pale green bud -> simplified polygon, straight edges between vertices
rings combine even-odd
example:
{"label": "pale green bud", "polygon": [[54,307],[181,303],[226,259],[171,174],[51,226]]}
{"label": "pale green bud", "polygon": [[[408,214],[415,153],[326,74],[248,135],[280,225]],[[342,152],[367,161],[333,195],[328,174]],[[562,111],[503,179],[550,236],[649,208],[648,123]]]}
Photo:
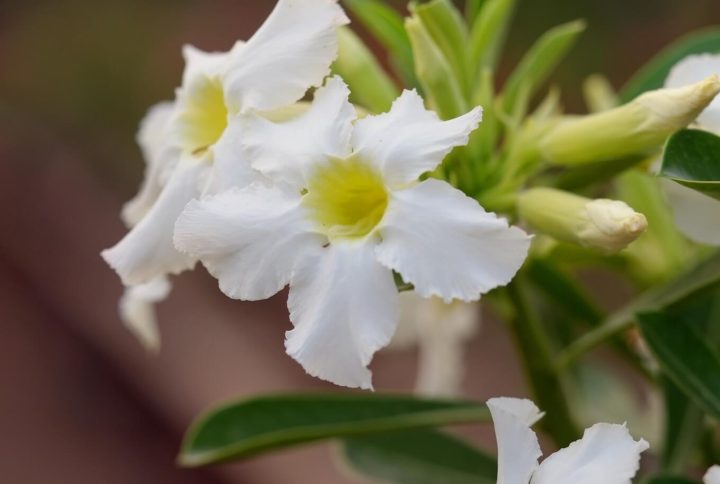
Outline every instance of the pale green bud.
{"label": "pale green bud", "polygon": [[562,241],[573,243],[609,254],[618,252],[638,238],[647,229],[647,221],[644,215],[635,211],[624,202],[606,199],[590,199],[559,190],[547,188],[534,188],[520,194],[517,204],[519,216],[534,229]]}
{"label": "pale green bud", "polygon": [[612,160],[643,153],[661,146],[669,135],[687,126],[707,107],[720,90],[720,77],[713,75],[698,83],[679,88],[650,91],[619,107],[598,113],[584,116],[567,116],[562,118],[541,142],[541,154],[551,163],[562,165],[574,165],[586,163]]}

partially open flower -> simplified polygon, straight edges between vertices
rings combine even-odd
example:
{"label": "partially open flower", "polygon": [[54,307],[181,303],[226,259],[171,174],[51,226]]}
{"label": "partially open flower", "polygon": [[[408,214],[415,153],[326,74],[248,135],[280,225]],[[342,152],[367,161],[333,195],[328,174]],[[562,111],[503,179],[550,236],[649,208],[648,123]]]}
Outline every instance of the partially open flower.
{"label": "partially open flower", "polygon": [[337,76],[316,92],[312,107],[297,119],[278,124],[251,114],[244,123],[244,144],[254,167],[264,174],[272,184],[261,183],[190,203],[176,224],[176,247],[199,259],[218,280],[221,290],[230,297],[249,300],[266,299],[290,283],[289,307],[294,329],[287,333],[286,350],[311,374],[341,385],[370,388],[370,371],[366,368],[376,350],[388,344],[398,320],[398,297],[392,271],[398,272],[423,297],[438,296],[446,300],[477,300],[481,294],[510,281],[524,260],[529,246],[529,237],[448,184],[433,178],[418,182],[421,174],[433,170],[454,147],[465,144],[482,117],[480,108],[446,122],[424,108],[422,99],[413,91],[404,91],[388,113],[357,120],[344,83]]}

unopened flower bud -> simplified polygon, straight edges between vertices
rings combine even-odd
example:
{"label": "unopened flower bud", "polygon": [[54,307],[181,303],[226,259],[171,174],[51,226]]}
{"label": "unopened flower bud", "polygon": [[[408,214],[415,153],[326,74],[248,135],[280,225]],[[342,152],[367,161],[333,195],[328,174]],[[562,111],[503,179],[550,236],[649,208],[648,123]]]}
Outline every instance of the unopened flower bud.
{"label": "unopened flower bud", "polygon": [[640,236],[647,227],[647,221],[644,215],[635,211],[624,202],[606,199],[598,199],[594,200],[558,190],[546,188],[535,188],[522,193],[518,200],[518,209],[520,217],[535,229],[561,241],[569,242],[610,254],[620,251]]}
{"label": "unopened flower bud", "polygon": [[720,79],[716,74],[700,82],[679,88],[650,91],[619,107],[588,116],[568,116],[560,120],[541,142],[541,154],[551,163],[562,165],[575,165],[593,162],[607,161],[643,153],[661,146],[668,136],[692,123],[720,91]]}

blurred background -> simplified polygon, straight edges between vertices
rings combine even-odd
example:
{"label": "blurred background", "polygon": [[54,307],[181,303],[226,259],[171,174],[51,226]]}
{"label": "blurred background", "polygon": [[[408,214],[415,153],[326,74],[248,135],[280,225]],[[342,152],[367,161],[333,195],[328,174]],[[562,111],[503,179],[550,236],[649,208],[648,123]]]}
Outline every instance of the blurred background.
{"label": "blurred background", "polygon": [[[249,304],[226,299],[203,269],[178,276],[172,297],[159,307],[164,350],[157,356],[148,355],[122,327],[115,308],[122,289],[117,276],[100,260],[99,251],[113,244],[126,232],[119,218],[120,205],[136,192],[144,166],[134,139],[138,122],[151,104],[172,97],[182,72],[181,45],[188,42],[206,50],[227,50],[237,38],[247,39],[272,9],[272,0],[0,0],[0,433],[0,482],[12,484],[57,483],[351,483],[332,464],[333,447],[323,444],[205,470],[180,470],[173,462],[184,430],[198,412],[226,398],[276,391],[333,388],[309,377],[284,353],[283,334],[289,327],[284,294],[263,302]],[[618,87],[653,54],[676,37],[704,26],[720,23],[720,3],[716,0],[521,0],[500,74],[507,73],[539,34],[555,24],[581,17],[589,21],[588,31],[554,78],[570,111],[581,111],[580,84],[589,73],[602,72]],[[470,374],[464,389],[468,396],[483,400],[494,395],[523,396],[525,391],[512,347],[502,326],[487,316],[481,332],[471,342],[466,360]],[[409,350],[379,354],[373,364],[376,390],[409,391],[413,385],[416,354]],[[476,437],[493,449],[493,435],[482,428]]]}

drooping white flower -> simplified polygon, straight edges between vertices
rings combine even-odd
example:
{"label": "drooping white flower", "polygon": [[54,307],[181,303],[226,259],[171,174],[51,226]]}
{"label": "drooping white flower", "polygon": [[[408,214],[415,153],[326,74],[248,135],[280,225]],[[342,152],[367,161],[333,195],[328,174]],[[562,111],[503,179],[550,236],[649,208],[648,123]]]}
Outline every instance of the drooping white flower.
{"label": "drooping white flower", "polygon": [[710,467],[704,476],[703,479],[704,484],[720,484],[720,465],[715,465]]}
{"label": "drooping white flower", "polygon": [[274,123],[253,114],[243,119],[244,148],[253,166],[270,180],[190,203],[176,224],[175,243],[180,250],[200,259],[228,297],[249,300],[265,299],[290,284],[288,305],[294,328],[286,334],[286,349],[310,374],[341,385],[371,388],[371,374],[367,367],[375,351],[388,344],[398,321],[398,297],[392,271],[398,272],[421,296],[474,301],[483,293],[509,282],[524,261],[529,245],[529,237],[448,184],[433,178],[418,182],[420,175],[434,169],[455,146],[463,145],[482,118],[479,108],[453,120],[443,121],[423,106],[422,99],[413,91],[404,91],[388,113],[357,120],[344,83],[337,76],[316,92],[314,102],[304,114],[288,122]]}
{"label": "drooping white flower", "polygon": [[[310,87],[320,85],[327,74],[337,51],[336,28],[349,21],[335,0],[280,0],[264,24],[247,43],[238,42],[230,51],[221,53],[206,53],[187,45],[183,51],[186,63],[181,87],[177,91],[172,111],[162,132],[163,140],[155,150],[163,154],[160,173],[147,181],[136,203],[126,209],[126,218],[137,223],[119,243],[101,254],[116,271],[125,285],[137,285],[167,274],[176,274],[195,265],[195,258],[176,251],[172,241],[173,228],[178,215],[190,199],[233,186],[244,186],[256,179],[257,175],[242,158],[235,145],[242,136],[233,120],[240,113],[270,111],[292,104],[301,98]],[[165,161],[165,153],[170,153],[174,158]]]}
{"label": "drooping white flower", "polygon": [[469,303],[457,301],[448,304],[436,297],[427,299],[420,297],[412,291],[407,291],[400,294],[400,317],[398,326],[388,349],[398,349],[416,346],[418,350],[418,367],[415,386],[416,393],[428,396],[443,396],[448,397],[460,395],[464,371],[464,359],[466,342],[475,335],[480,325],[480,307],[478,303]]}
{"label": "drooping white flower", "polygon": [[629,433],[625,425],[599,423],[585,430],[583,437],[551,455],[539,464],[538,460],[542,454],[537,437],[530,427],[543,415],[531,400],[508,398],[494,398],[487,401],[494,423],[498,450],[498,484],[629,484],[639,468],[640,454],[649,447],[645,440],[635,441]]}
{"label": "drooping white flower", "polygon": [[[690,239],[697,242],[710,245],[720,246],[720,201],[689,188],[667,179],[660,179],[669,202],[673,209],[678,228]],[[666,87],[680,87],[694,83],[713,75],[720,75],[720,55],[716,54],[690,55],[677,64],[671,71],[665,83]],[[698,117],[696,121],[698,127],[714,133],[720,135],[720,97],[716,97],[713,101]]]}
{"label": "drooping white flower", "polygon": [[160,349],[160,337],[155,310],[155,304],[163,300],[168,296],[171,289],[170,283],[166,277],[159,277],[142,284],[126,287],[119,303],[119,310],[121,318],[126,327],[140,342],[146,350],[154,352]]}

